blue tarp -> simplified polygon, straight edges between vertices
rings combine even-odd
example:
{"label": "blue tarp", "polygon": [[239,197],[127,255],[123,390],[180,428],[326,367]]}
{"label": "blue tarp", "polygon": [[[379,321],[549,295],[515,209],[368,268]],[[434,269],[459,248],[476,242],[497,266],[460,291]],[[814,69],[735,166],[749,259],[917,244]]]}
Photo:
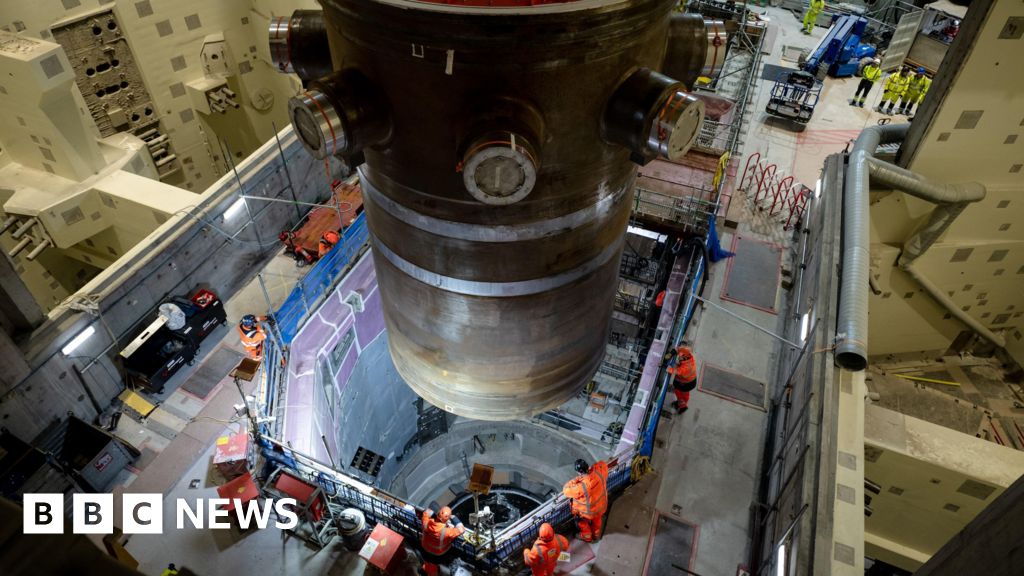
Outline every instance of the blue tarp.
{"label": "blue tarp", "polygon": [[360,214],[343,233],[341,241],[322,258],[313,265],[305,276],[300,280],[275,314],[275,319],[284,345],[290,344],[309,312],[314,309],[322,296],[334,286],[335,281],[343,275],[344,270],[352,264],[368,240],[368,232],[365,221],[365,214]]}

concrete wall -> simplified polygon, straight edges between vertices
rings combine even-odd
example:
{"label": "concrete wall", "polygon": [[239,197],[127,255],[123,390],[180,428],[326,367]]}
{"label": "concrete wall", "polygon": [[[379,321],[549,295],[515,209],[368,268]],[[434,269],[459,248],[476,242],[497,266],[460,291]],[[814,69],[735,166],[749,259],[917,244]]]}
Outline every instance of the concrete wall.
{"label": "concrete wall", "polygon": [[[287,100],[299,88],[298,79],[278,74],[270,63],[267,45],[267,25],[270,13],[291,13],[284,4],[291,4],[293,8],[314,7],[310,0],[292,2],[255,0],[120,0],[111,3],[97,0],[46,0],[35,2],[0,2],[0,25],[30,37],[51,38],[50,28],[55,22],[70,19],[103,6],[113,7],[138,64],[165,131],[170,137],[174,150],[183,164],[183,171],[167,181],[197,192],[205,189],[228,170],[217,141],[220,137],[230,143],[236,163],[273,135],[272,122],[280,129],[287,124]],[[223,32],[230,56],[229,69],[242,106],[240,115],[226,123],[216,115],[206,117],[193,110],[183,84],[204,77],[200,56],[204,36]],[[274,103],[263,112],[253,105],[254,100],[267,101],[268,97]]]}
{"label": "concrete wall", "polygon": [[[999,38],[1011,17],[1024,17],[1024,4],[1015,0],[973,1],[959,35],[914,122],[900,162],[935,182],[950,183],[977,181],[986,185],[989,193],[983,201],[970,205],[941,239],[915,266],[946,292],[964,310],[993,330],[1006,330],[1010,335],[1024,326],[1024,226],[1018,219],[1024,204],[1024,80],[1024,38]],[[899,248],[932,207],[927,203],[899,194],[875,197],[872,209],[872,266],[883,294],[871,296],[871,355],[946,349],[965,326],[947,316],[911,279],[893,267]],[[1017,362],[1024,362],[1024,355],[1016,351]]]}
{"label": "concrete wall", "polygon": [[[225,219],[222,214],[237,200],[238,187],[232,174],[225,176],[197,198],[196,207],[169,219],[144,241],[130,250],[116,265],[102,271],[65,305],[51,312],[48,320],[18,345],[30,368],[30,375],[9,386],[0,386],[0,423],[23,438],[32,438],[50,422],[70,412],[89,421],[97,415],[83,388],[87,385],[103,407],[124,388],[113,357],[139,331],[139,325],[166,297],[188,294],[200,286],[210,287],[225,300],[252,278],[262,260],[279,247],[275,231],[292,226],[297,218],[294,206],[282,203],[250,201],[255,223],[249,223],[244,209]],[[277,146],[272,139],[237,168],[246,194],[291,199]],[[327,193],[323,164],[307,155],[288,127],[280,135],[297,199],[311,203]],[[59,349],[89,325],[97,332],[67,358]],[[83,371],[80,379],[73,368]],[[86,314],[78,309],[92,309]]]}
{"label": "concrete wall", "polygon": [[[375,343],[384,331],[383,315],[371,256],[367,251],[319,307],[310,316],[292,341],[287,375],[286,410],[283,416],[282,439],[295,449],[325,462],[333,458],[345,467],[350,463],[356,447],[351,444],[363,437],[373,440],[372,445],[364,444],[366,448],[385,455],[398,451],[416,428],[415,409],[409,410],[415,395],[398,377],[390,360],[385,339],[382,346]],[[330,359],[332,350],[350,329],[356,335],[351,347],[340,363]],[[361,294],[365,310],[358,312],[344,300],[353,292]],[[362,353],[374,342],[373,360],[363,360]],[[389,434],[390,427],[402,424],[405,428],[404,434]],[[322,436],[326,436],[332,455],[326,453]],[[376,402],[364,402],[359,395],[370,395]],[[325,403],[328,395],[333,399]]]}
{"label": "concrete wall", "polygon": [[863,476],[881,486],[881,494],[872,497],[873,515],[865,520],[865,554],[913,572],[1024,473],[1024,453],[874,405],[868,405],[865,413],[864,440],[866,465]]}

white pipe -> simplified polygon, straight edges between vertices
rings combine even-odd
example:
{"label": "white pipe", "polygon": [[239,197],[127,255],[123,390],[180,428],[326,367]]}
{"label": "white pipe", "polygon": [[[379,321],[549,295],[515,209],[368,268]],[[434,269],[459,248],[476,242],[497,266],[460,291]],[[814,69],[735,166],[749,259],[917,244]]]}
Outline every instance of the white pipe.
{"label": "white pipe", "polygon": [[23,239],[15,246],[12,249],[8,254],[12,258],[18,254],[23,250],[30,244],[32,243],[32,236],[27,236]]}
{"label": "white pipe", "polygon": [[34,260],[40,254],[48,247],[52,244],[49,239],[45,239],[32,249],[33,250],[26,255],[26,259],[30,261]]}

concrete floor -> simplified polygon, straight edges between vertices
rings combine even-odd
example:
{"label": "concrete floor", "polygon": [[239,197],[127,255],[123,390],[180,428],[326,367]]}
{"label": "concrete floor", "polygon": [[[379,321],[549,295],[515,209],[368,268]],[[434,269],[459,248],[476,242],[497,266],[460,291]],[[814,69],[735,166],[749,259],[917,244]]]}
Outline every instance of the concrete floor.
{"label": "concrete floor", "polygon": [[[642,574],[649,535],[657,513],[699,526],[694,562],[688,569],[702,576],[735,576],[750,555],[750,509],[754,505],[766,420],[765,412],[695,390],[687,413],[661,420],[654,460],[656,472],[630,489],[612,507],[609,533],[602,542],[594,565],[579,572],[605,576],[628,576]],[[841,151],[864,128],[888,117],[873,111],[882,94],[877,85],[870,94],[863,109],[848,105],[859,79],[826,79],[821,99],[810,122],[802,132],[764,112],[772,82],[762,80],[753,92],[740,158],[743,162],[755,152],[778,166],[779,174],[791,175],[812,189],[827,156]],[[706,307],[696,317],[688,333],[699,362],[726,368],[765,383],[768,395],[773,393],[776,360],[783,344],[712,307]],[[734,234],[784,245],[783,268],[793,257],[792,233],[784,231],[781,221],[754,207],[751,198],[737,192],[730,215],[740,222],[735,231],[719,230],[723,247],[730,247]],[[787,11],[776,8],[757,9],[779,26],[779,34],[770,54],[763,55],[763,62],[795,68],[797,64],[780,60],[785,45],[812,49],[827,31],[817,27],[811,37],[801,34],[799,19]],[[726,261],[712,266],[704,296],[742,318],[777,334],[783,323],[798,321],[785,310],[771,314],[720,299]],[[906,121],[897,115],[893,122]]]}
{"label": "concrete floor", "polygon": [[[765,412],[695,390],[688,413],[661,419],[654,462],[656,470],[613,503],[606,538],[598,545],[596,560],[572,573],[628,576],[641,575],[656,512],[700,526],[692,571],[703,576],[734,576],[749,556],[750,508],[754,500],[765,422]],[[273,529],[248,533],[168,530],[163,536],[133,536],[127,546],[147,574],[158,574],[169,561],[188,566],[202,574],[364,574],[366,563],[340,550],[338,543],[320,552]],[[857,79],[826,80],[820,104],[805,132],[797,132],[763,113],[771,83],[762,80],[752,95],[740,158],[756,151],[813,189],[825,156],[842,150],[859,131],[883,117],[869,109],[848,106]],[[213,438],[230,428],[238,391],[221,389],[190,409],[206,420],[192,419],[174,439],[152,439],[160,449],[127,489],[162,490],[168,498],[213,496],[216,479],[209,474]],[[697,314],[689,333],[699,362],[724,367],[765,383],[770,395],[780,343],[716,309],[708,307]],[[738,192],[734,198],[739,224],[735,230],[720,230],[723,246],[730,246],[733,234],[779,243],[791,251],[790,236],[776,219],[767,217]],[[784,310],[771,314],[719,299],[726,267],[724,262],[711,267],[705,296],[730,311],[770,331],[778,332],[782,322],[795,320]],[[799,33],[799,19],[785,10],[760,8],[780,29],[772,51],[763,62],[795,67],[795,63],[781,61],[782,48],[787,45],[811,48],[826,32],[818,27],[811,38]],[[272,307],[278,305],[302,271],[280,255],[272,259],[263,272]],[[242,314],[262,312],[268,307],[259,283],[254,281],[226,304],[230,327]],[[238,348],[233,330],[227,330],[220,345]],[[882,94],[877,86],[870,95],[867,104],[874,106]],[[189,481],[200,478],[200,487],[190,490]]]}

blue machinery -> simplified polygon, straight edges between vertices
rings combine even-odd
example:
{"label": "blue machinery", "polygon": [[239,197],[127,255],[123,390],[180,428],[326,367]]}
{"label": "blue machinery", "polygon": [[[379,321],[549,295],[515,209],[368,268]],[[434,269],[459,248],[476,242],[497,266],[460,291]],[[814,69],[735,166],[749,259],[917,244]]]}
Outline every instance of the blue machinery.
{"label": "blue machinery", "polygon": [[[266,417],[271,416],[285,375],[282,365],[287,349],[301,324],[368,247],[368,234],[363,213],[344,232],[341,242],[316,264],[296,286],[276,314],[278,330],[277,338],[266,341],[264,379],[259,400],[269,413],[257,415],[263,419],[257,434],[259,447],[265,462],[265,473],[280,468],[321,487],[327,496],[331,514],[349,507],[361,510],[369,523],[380,523],[416,542],[421,529],[418,511],[413,505],[336,470],[331,466],[294,450],[275,439]],[[508,558],[516,556],[536,538],[540,523],[547,522],[557,527],[571,520],[570,502],[559,494],[490,539],[481,536],[478,541],[464,536],[454,542],[453,547],[461,559],[483,570],[495,569]],[[608,487],[610,492],[620,491],[632,483],[634,466],[638,458],[651,456],[662,405],[668,388],[669,379],[663,375],[653,393],[656,400],[649,405],[644,417],[641,440],[631,449],[610,460]],[[706,271],[705,257],[695,255],[690,261],[686,298],[676,320],[671,346],[679,345],[691,319],[698,300],[694,296]]]}
{"label": "blue machinery", "polygon": [[832,24],[825,36],[804,64],[803,69],[823,80],[825,74],[838,78],[852,76],[857,72],[861,58],[874,56],[877,50],[873,47],[860,42],[868,23],[866,18],[850,15],[833,16]]}

